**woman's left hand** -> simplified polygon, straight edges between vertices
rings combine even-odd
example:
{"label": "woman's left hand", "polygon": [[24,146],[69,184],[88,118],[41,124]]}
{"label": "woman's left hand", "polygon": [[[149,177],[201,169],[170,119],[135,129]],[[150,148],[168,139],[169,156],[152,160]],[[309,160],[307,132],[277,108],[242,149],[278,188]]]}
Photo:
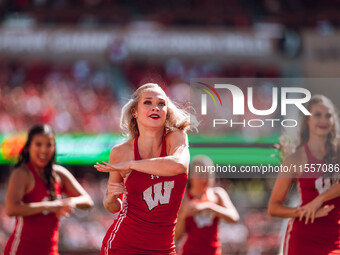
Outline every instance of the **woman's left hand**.
{"label": "woman's left hand", "polygon": [[123,178],[127,177],[130,173],[131,171],[130,166],[130,162],[128,161],[123,162],[115,164],[111,164],[104,161],[103,162],[102,160],[103,164],[101,164],[97,162],[94,166],[98,171],[103,172],[112,172],[117,171],[121,174]]}
{"label": "woman's left hand", "polygon": [[74,209],[76,206],[73,201],[72,198],[64,198],[66,199],[61,199],[60,201],[62,205],[60,209],[56,214],[56,215],[58,218],[63,217],[68,217],[70,213],[71,213],[75,210]]}
{"label": "woman's left hand", "polygon": [[321,207],[323,203],[323,202],[320,197],[316,197],[316,198],[307,204],[299,208],[300,215],[299,216],[299,220],[301,221],[304,216],[305,218],[305,224],[309,224],[308,223],[310,219],[312,224],[313,223],[316,215],[316,213]]}

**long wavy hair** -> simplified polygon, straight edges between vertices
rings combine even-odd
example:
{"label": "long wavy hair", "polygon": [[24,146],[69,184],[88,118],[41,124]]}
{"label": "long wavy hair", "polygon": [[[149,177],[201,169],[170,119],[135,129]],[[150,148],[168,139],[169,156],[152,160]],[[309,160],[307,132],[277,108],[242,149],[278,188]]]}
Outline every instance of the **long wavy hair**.
{"label": "long wavy hair", "polygon": [[[133,94],[131,99],[124,105],[121,111],[121,116],[120,125],[125,135],[134,138],[139,135],[139,131],[136,118],[135,120],[132,113],[137,107],[138,102],[143,92],[147,90],[151,90],[156,89],[163,91],[165,95],[165,93],[159,85],[154,83],[147,83],[138,88]],[[190,114],[186,110],[178,108],[167,96],[167,106],[168,110],[165,124],[165,128],[166,132],[176,129],[188,131],[191,128],[196,128],[197,125],[192,123],[190,125]]]}
{"label": "long wavy hair", "polygon": [[[314,95],[311,99],[306,106],[307,110],[310,111],[313,105],[321,103],[330,108],[334,119],[334,124],[331,130],[327,136],[326,144],[325,145],[327,153],[324,157],[324,159],[327,163],[331,163],[333,164],[338,163],[338,145],[337,138],[339,131],[339,118],[336,110],[334,105],[330,99],[322,95]],[[300,133],[300,142],[298,148],[302,146],[309,141],[309,127],[307,122],[310,116],[304,116],[302,122]]]}
{"label": "long wavy hair", "polygon": [[[55,139],[55,135],[52,129],[49,125],[43,124],[44,125],[39,124],[35,125],[29,130],[27,140],[21,152],[18,157],[18,160],[14,167],[18,167],[29,162],[30,158],[29,152],[29,148],[35,135],[41,134],[51,136]],[[56,193],[54,185],[55,181],[55,179],[53,167],[55,160],[56,151],[54,149],[54,152],[50,160],[46,166],[45,165],[44,173],[47,183],[47,189],[49,190],[50,196],[49,200],[55,200],[56,198]]]}

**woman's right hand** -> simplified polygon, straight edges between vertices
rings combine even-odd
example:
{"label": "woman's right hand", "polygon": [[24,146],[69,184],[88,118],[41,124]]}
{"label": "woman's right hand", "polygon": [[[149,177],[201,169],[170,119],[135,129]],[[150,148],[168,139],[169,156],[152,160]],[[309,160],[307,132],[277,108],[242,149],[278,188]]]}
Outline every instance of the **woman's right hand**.
{"label": "woman's right hand", "polygon": [[107,195],[109,199],[117,199],[122,194],[128,194],[128,193],[125,186],[123,182],[119,183],[111,183],[109,182],[107,186]]}

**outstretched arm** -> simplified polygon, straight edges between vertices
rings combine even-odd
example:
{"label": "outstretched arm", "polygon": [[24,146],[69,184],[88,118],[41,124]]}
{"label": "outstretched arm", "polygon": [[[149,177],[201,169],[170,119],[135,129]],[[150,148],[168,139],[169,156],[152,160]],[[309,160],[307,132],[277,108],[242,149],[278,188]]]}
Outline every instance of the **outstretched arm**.
{"label": "outstretched arm", "polygon": [[167,140],[169,144],[169,149],[168,156],[141,160],[131,160],[116,164],[104,163],[104,164],[96,164],[95,167],[98,171],[105,172],[112,172],[116,171],[121,172],[123,176],[132,169],[141,172],[161,176],[172,176],[177,175],[183,173],[187,173],[188,165],[190,160],[190,156],[188,148],[188,142],[187,135],[184,131],[178,130],[172,132],[168,134]]}

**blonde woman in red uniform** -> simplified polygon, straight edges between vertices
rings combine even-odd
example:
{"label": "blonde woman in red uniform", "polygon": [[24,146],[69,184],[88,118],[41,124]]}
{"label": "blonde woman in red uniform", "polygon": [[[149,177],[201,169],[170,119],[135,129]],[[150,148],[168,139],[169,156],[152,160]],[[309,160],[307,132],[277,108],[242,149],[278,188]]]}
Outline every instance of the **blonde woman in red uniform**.
{"label": "blonde woman in red uniform", "polygon": [[102,245],[101,255],[108,254],[175,254],[174,235],[174,230],[177,219],[177,215],[183,195],[187,180],[187,170],[189,162],[188,140],[186,132],[189,128],[189,114],[177,108],[158,85],[149,83],[142,86],[137,89],[130,100],[122,109],[121,125],[123,130],[132,138],[126,142],[113,148],[110,155],[109,163],[99,164],[95,166],[98,171],[110,172],[108,183],[107,194],[104,205],[108,211],[114,213],[120,211],[119,215],[107,232]]}
{"label": "blonde woman in red uniform", "polygon": [[[4,255],[58,255],[58,234],[59,218],[68,214],[75,208],[87,209],[93,206],[93,202],[86,192],[75,179],[70,172],[61,166],[54,164],[55,154],[55,137],[51,128],[47,125],[36,125],[30,129],[26,143],[20,155],[14,170],[10,177],[6,197],[5,205],[6,213],[10,216],[16,216],[15,228],[6,245]],[[61,195],[63,193],[69,197],[62,200]]]}
{"label": "blonde woman in red uniform", "polygon": [[176,233],[175,238],[178,242],[186,232],[187,236],[181,249],[183,255],[195,255],[199,254],[210,255],[216,255],[221,254],[221,244],[219,240],[218,229],[218,224],[221,219],[229,223],[236,223],[239,219],[239,215],[236,209],[232,203],[227,193],[223,188],[217,187],[213,187],[214,181],[214,175],[209,173],[201,173],[195,172],[196,167],[203,169],[214,165],[211,159],[206,156],[197,156],[190,165],[190,177],[188,183],[188,187],[184,196],[178,218],[178,222],[176,226]]}
{"label": "blonde woman in red uniform", "polygon": [[[302,123],[300,137],[300,144],[295,152],[284,160],[283,165],[295,165],[300,170],[299,166],[303,166],[301,173],[297,174],[281,174],[275,184],[268,206],[268,212],[273,216],[285,218],[291,218],[288,225],[284,242],[284,254],[293,255],[307,254],[312,255],[340,254],[340,206],[339,157],[338,121],[333,103],[326,96],[314,95],[308,103],[307,108],[312,115],[305,117]],[[287,207],[284,203],[286,196],[293,181],[297,181],[299,191],[301,199],[301,206],[294,208]],[[328,173],[323,173],[323,171],[318,171],[318,165],[323,166],[325,170],[329,169]]]}

